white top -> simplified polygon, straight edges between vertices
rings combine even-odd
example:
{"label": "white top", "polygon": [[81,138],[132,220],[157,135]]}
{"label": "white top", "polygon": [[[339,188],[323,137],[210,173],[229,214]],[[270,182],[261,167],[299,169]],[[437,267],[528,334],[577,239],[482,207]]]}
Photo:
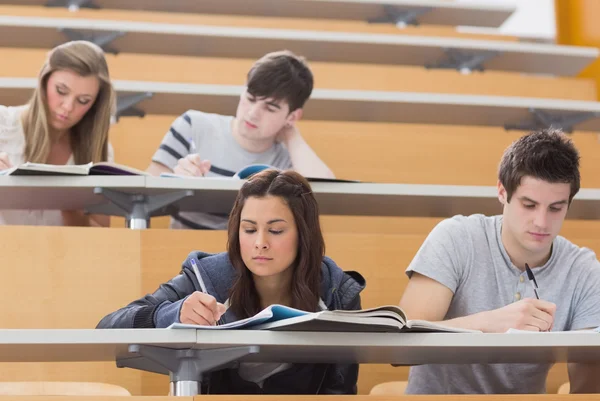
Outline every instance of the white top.
{"label": "white top", "polygon": [[[25,110],[26,106],[12,107],[0,106],[0,152],[7,152],[10,163],[14,166],[27,162],[24,159],[25,137],[21,120],[21,113]],[[59,226],[63,225],[63,220],[61,211],[57,210],[0,210],[0,225],[30,225]],[[109,144],[108,151],[108,161],[114,161],[114,152]],[[70,165],[74,164],[73,154],[71,155],[66,164]]]}

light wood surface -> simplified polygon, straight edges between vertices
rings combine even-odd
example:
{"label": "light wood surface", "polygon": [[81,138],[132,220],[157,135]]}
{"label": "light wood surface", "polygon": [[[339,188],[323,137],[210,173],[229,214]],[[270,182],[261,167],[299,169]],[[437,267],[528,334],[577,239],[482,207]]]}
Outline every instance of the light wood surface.
{"label": "light wood surface", "polygon": [[[441,70],[428,70],[418,67],[316,62],[308,60],[315,77],[316,88],[448,93],[534,97],[592,101],[596,99],[596,85],[588,79],[561,77],[527,76],[520,74],[488,71],[490,72],[464,75],[455,71]],[[132,54],[124,54],[116,55],[106,54],[112,79],[165,82],[182,82],[212,84],[244,85],[247,73],[255,60],[249,59],[238,59]],[[36,77],[47,55],[47,49],[22,49],[0,48],[0,56],[4,61],[0,66],[0,76],[11,77]],[[146,67],[152,65],[152,70]]]}
{"label": "light wood surface", "polygon": [[[161,396],[109,396],[111,397],[103,396],[78,396],[76,397],[69,395],[63,396],[20,396],[16,398],[13,396],[0,396],[0,401],[16,401],[14,400],[23,401],[173,401],[173,397]],[[192,401],[196,399],[193,397],[178,397],[175,401]],[[224,398],[222,401],[226,401]]]}
{"label": "light wood surface", "polygon": [[[0,310],[0,319],[3,328],[94,328],[102,316],[139,297],[141,280],[140,259],[140,242],[138,234],[126,229],[91,229],[81,228],[0,226],[0,252],[3,256],[3,278],[0,282],[0,289],[6,306]],[[88,381],[109,383],[126,387],[132,394],[141,394],[141,373],[128,369],[117,369],[114,363],[0,363],[0,375],[3,381]]]}
{"label": "light wood surface", "polygon": [[31,395],[48,396],[131,396],[130,392],[122,387],[104,383],[82,382],[57,382],[43,381],[21,382],[8,382],[2,381],[0,384],[0,395],[25,396]]}
{"label": "light wood surface", "polygon": [[[427,12],[420,15],[418,20],[421,25],[474,26],[499,27],[515,10],[515,6],[491,5],[480,3],[471,5],[454,3],[447,0],[428,0],[424,1],[406,0],[379,1],[361,0],[286,0],[273,7],[272,0],[254,0],[251,7],[245,7],[246,3],[242,0],[229,0],[225,2],[195,2],[187,0],[172,0],[166,3],[161,0],[129,0],[125,2],[118,0],[95,0],[94,5],[104,9],[150,11],[173,13],[257,16],[335,20],[346,20],[367,21],[385,15],[385,5],[390,4],[407,11],[417,10],[424,6],[432,8]],[[47,4],[44,0],[1,0],[0,4],[13,4],[39,6]]]}
{"label": "light wood surface", "polygon": [[[464,400],[477,401],[512,401],[521,400],[526,396],[522,395],[431,395],[403,396],[399,399],[398,396],[381,396],[360,395],[356,396],[327,396],[325,400],[332,401],[460,401]],[[595,401],[600,400],[600,395],[558,395],[554,394],[542,395],[533,395],[527,394],[527,400],[540,401],[586,400]],[[322,396],[261,396],[261,399],[266,399],[272,401],[318,401],[324,398]],[[218,401],[243,401],[249,400],[253,397],[243,396],[198,396],[194,400]]]}
{"label": "light wood surface", "polygon": [[[280,401],[400,401],[460,401],[464,400],[471,401],[516,401],[524,399],[525,395],[432,395],[404,396],[400,398],[393,396],[360,395],[354,396],[308,396],[300,395],[296,396],[284,395],[256,395],[252,396],[244,395],[200,395],[195,397],[178,397],[177,400],[186,401]],[[527,400],[538,401],[596,401],[600,400],[600,395],[593,394],[577,395],[566,395],[549,394],[545,395],[526,395]],[[163,396],[144,397],[140,396],[132,397],[77,397],[77,400],[86,401],[98,401],[102,400],[121,401],[171,401],[175,398]],[[19,397],[19,401],[74,401],[72,396],[28,396]],[[13,401],[15,397],[7,396],[0,396],[0,401]]]}
{"label": "light wood surface", "polygon": [[341,21],[298,18],[255,17],[223,15],[167,13],[133,10],[92,10],[80,9],[77,13],[70,12],[64,8],[48,8],[36,6],[22,6],[0,5],[0,14],[7,15],[32,16],[43,17],[95,19],[121,21],[134,21],[178,24],[226,26],[264,28],[272,28],[362,33],[455,37],[462,38],[474,38],[487,40],[516,42],[517,38],[512,36],[460,33],[453,27],[431,26],[408,27],[404,29],[400,29],[390,24],[371,24],[360,21]]}

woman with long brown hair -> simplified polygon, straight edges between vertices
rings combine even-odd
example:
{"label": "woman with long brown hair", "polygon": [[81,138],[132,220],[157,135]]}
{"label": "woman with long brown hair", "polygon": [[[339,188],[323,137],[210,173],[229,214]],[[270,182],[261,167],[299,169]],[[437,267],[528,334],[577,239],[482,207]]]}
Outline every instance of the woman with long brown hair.
{"label": "woman with long brown hair", "polygon": [[[163,328],[178,322],[202,325],[214,325],[218,321],[227,323],[246,318],[273,304],[280,304],[312,312],[337,309],[350,310],[360,309],[360,293],[364,287],[364,280],[357,272],[344,272],[330,259],[324,256],[325,246],[319,222],[318,206],[307,180],[295,172],[269,169],[252,176],[240,189],[230,217],[228,228],[228,252],[214,255],[193,251],[184,263],[181,273],[154,292],[105,317],[99,324],[98,328]],[[206,392],[236,394],[356,394],[358,365],[265,363],[257,364],[241,363],[239,367],[211,373]],[[207,291],[203,292],[193,270],[195,263]]]}
{"label": "woman with long brown hair", "polygon": [[[70,164],[86,164],[91,162],[112,161],[113,157],[108,140],[111,115],[115,107],[115,94],[111,84],[107,64],[102,49],[91,42],[81,41],[72,41],[59,46],[50,51],[38,77],[39,81],[27,105],[15,107],[0,106],[0,171],[27,162],[61,165]],[[0,212],[0,224],[37,225],[108,225],[108,216],[86,216],[80,211],[6,210]]]}

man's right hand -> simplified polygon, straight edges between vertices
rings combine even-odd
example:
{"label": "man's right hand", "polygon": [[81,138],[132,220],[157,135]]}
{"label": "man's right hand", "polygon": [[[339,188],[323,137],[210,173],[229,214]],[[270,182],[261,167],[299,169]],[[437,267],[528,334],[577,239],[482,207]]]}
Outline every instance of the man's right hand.
{"label": "man's right hand", "polygon": [[506,332],[509,328],[531,331],[550,331],[553,325],[556,309],[556,305],[550,302],[541,300],[527,298],[498,309],[486,312],[479,313],[478,318],[482,319],[481,325],[485,332],[500,333]]}
{"label": "man's right hand", "polygon": [[5,152],[0,152],[0,170],[3,170],[8,169],[12,167],[12,165],[10,162],[8,154]]}
{"label": "man's right hand", "polygon": [[209,172],[211,165],[210,160],[201,160],[200,155],[198,154],[191,154],[178,160],[177,164],[173,170],[174,174],[185,176],[205,176]]}
{"label": "man's right hand", "polygon": [[180,315],[180,322],[185,324],[208,325],[215,325],[216,323],[226,311],[225,306],[222,304],[217,302],[213,296],[202,292],[196,291],[186,298],[181,308]]}

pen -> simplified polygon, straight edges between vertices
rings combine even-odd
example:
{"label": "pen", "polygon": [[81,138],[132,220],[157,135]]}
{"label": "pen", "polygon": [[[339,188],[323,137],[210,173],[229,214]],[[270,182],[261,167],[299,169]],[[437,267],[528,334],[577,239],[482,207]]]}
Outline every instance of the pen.
{"label": "pen", "polygon": [[[195,258],[192,258],[190,261],[192,268],[201,288],[201,292],[208,294],[205,284],[201,276],[198,268],[197,263]],[[217,326],[222,324],[222,320],[220,317],[216,322]]]}
{"label": "pen", "polygon": [[540,299],[539,292],[539,288],[536,280],[534,276],[532,271],[527,263],[525,265],[527,275],[530,282],[534,291],[535,295],[538,300]]}
{"label": "pen", "polygon": [[196,147],[194,139],[191,137],[189,137],[188,140],[188,142],[190,146],[190,153],[196,153]]}
{"label": "pen", "polygon": [[204,282],[200,274],[195,258],[194,257],[191,261],[192,268],[203,293],[208,293]]}

